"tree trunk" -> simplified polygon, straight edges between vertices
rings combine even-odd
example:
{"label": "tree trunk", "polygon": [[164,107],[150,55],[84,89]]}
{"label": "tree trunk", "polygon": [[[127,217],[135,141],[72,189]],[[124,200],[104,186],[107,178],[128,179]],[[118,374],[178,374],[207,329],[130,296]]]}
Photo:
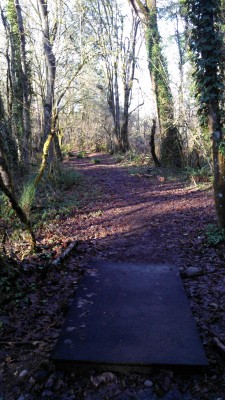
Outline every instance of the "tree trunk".
{"label": "tree trunk", "polygon": [[52,47],[52,44],[50,40],[47,3],[45,3],[45,0],[39,0],[40,7],[41,13],[42,26],[43,38],[43,44],[46,62],[46,67],[47,83],[45,100],[44,105],[44,142],[46,141],[51,131],[52,127],[53,101],[54,103],[54,90],[56,69],[56,65],[55,58]]}
{"label": "tree trunk", "polygon": [[[141,20],[145,36],[146,47],[148,56],[148,65],[150,76],[152,89],[155,101],[156,111],[156,118],[159,126],[159,130],[162,139],[161,150],[161,162],[165,165],[174,166],[177,164],[182,164],[182,159],[177,163],[178,158],[181,156],[180,150],[177,146],[179,142],[175,134],[179,132],[175,127],[173,101],[171,90],[169,84],[169,77],[166,60],[161,49],[161,40],[158,28],[157,15],[157,9],[156,0],[128,0]],[[170,143],[170,151],[167,151],[166,145]],[[172,131],[174,135],[170,135]],[[171,140],[175,141],[171,144]]]}
{"label": "tree trunk", "polygon": [[126,77],[124,85],[124,101],[123,114],[123,118],[120,135],[121,135],[121,146],[120,150],[124,153],[129,150],[128,130],[129,112],[129,104],[130,92],[131,88],[129,88],[129,82],[127,82],[127,77]]}
{"label": "tree trunk", "polygon": [[23,142],[24,136],[23,113],[23,88],[22,84],[23,78],[21,59],[20,33],[18,23],[16,10],[14,0],[8,0],[7,5],[7,18],[5,21],[5,27],[10,43],[10,60],[9,77],[11,101],[11,112],[12,132],[15,138],[18,153],[18,157],[20,166],[20,173],[26,169],[26,164],[24,158],[24,151]]}
{"label": "tree trunk", "polygon": [[7,139],[6,130],[7,132],[5,121],[5,112],[2,99],[1,92],[0,95],[0,174],[4,183],[6,187],[12,191],[14,190],[13,187],[12,179],[11,175],[9,171],[9,167],[10,163],[8,159],[7,161],[7,156],[9,152],[8,149],[7,143]]}
{"label": "tree trunk", "polygon": [[52,144],[54,134],[50,132],[44,144],[43,148],[42,157],[42,161],[37,175],[34,181],[34,186],[37,187],[42,178],[47,165],[48,158],[50,147]]}
{"label": "tree trunk", "polygon": [[42,162],[37,176],[35,179],[35,185],[36,187],[42,177],[48,161],[48,158],[52,159],[54,154],[53,149],[53,142],[55,133],[54,126],[53,110],[54,104],[55,77],[56,75],[56,65],[55,56],[53,52],[53,47],[50,38],[47,3],[43,0],[39,0],[40,7],[41,13],[42,29],[43,37],[43,45],[46,62],[46,93],[44,103],[44,133],[42,141],[43,145],[43,149]]}
{"label": "tree trunk", "polygon": [[114,143],[115,147],[114,148],[114,153],[121,149],[121,139],[120,120],[120,113],[119,94],[118,75],[118,53],[117,56],[116,60],[114,64],[114,80],[115,100],[115,114],[114,118],[115,126],[114,132],[115,130],[115,139]]}
{"label": "tree trunk", "polygon": [[218,224],[220,228],[225,228],[225,148],[223,142],[223,137],[220,124],[218,120],[218,111],[214,104],[210,104],[209,113],[208,123],[209,133],[212,133],[213,143],[213,154],[214,176],[214,190],[215,206]]}
{"label": "tree trunk", "polygon": [[157,120],[153,119],[152,128],[151,127],[150,142],[150,148],[152,157],[156,167],[161,167],[160,161],[159,160],[156,154],[155,149],[155,142],[156,126],[156,121]]}
{"label": "tree trunk", "polygon": [[23,145],[24,161],[27,170],[29,166],[30,156],[30,144],[31,132],[30,109],[30,98],[29,77],[29,73],[27,60],[26,53],[26,38],[24,29],[23,20],[21,9],[19,2],[19,0],[14,0],[14,3],[16,11],[18,23],[18,26],[20,34],[21,59],[22,74],[21,75],[22,80],[23,96],[23,126],[24,130],[23,135]]}
{"label": "tree trunk", "polygon": [[11,177],[9,173],[9,172],[4,155],[1,149],[1,143],[0,145],[0,174],[5,185],[9,190],[12,190],[12,184]]}
{"label": "tree trunk", "polygon": [[53,114],[52,129],[54,133],[53,141],[54,151],[57,161],[61,161],[60,162],[64,159],[63,158],[60,146],[59,139],[59,127],[58,122],[59,124],[58,116],[58,112],[55,110]]}
{"label": "tree trunk", "polygon": [[138,28],[140,20],[135,16],[137,15],[133,15],[132,28],[130,38],[127,38],[127,46],[124,45],[123,63],[122,74],[123,87],[124,97],[123,114],[121,130],[121,142],[122,152],[126,152],[129,148],[128,126],[129,118],[129,111],[131,100],[131,95],[132,91],[135,72],[136,62],[136,41]]}
{"label": "tree trunk", "polygon": [[224,24],[224,20],[222,14],[223,8],[220,0],[204,0],[192,1],[186,0],[185,3],[187,16],[191,23],[192,28],[190,36],[190,46],[192,51],[196,69],[196,93],[199,100],[199,113],[202,118],[201,122],[204,127],[208,124],[208,132],[209,138],[212,138],[213,162],[214,172],[214,193],[216,213],[219,227],[225,229],[225,159],[224,124],[224,48],[223,30]]}
{"label": "tree trunk", "polygon": [[128,131],[128,113],[124,118],[124,120],[121,129],[121,151],[124,153],[129,150],[129,146]]}

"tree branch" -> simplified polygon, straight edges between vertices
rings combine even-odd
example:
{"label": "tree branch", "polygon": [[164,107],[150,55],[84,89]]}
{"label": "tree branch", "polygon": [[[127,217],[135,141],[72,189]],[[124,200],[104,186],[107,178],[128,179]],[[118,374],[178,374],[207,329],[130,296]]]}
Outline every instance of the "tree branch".
{"label": "tree branch", "polygon": [[148,7],[141,2],[141,0],[128,0],[128,1],[131,5],[131,6],[134,10],[136,14],[142,21],[142,22],[146,23],[146,18],[148,18]]}

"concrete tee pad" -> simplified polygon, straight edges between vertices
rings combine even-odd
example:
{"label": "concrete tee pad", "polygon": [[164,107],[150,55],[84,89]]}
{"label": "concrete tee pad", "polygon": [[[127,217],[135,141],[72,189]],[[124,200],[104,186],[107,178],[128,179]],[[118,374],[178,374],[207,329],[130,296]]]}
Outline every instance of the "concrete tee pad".
{"label": "concrete tee pad", "polygon": [[61,335],[53,352],[52,359],[58,363],[80,365],[122,365],[143,366],[160,365],[183,366],[207,366],[207,360],[200,339],[178,271],[173,265],[139,265],[128,263],[107,263],[103,262],[92,266],[83,279],[68,313]]}

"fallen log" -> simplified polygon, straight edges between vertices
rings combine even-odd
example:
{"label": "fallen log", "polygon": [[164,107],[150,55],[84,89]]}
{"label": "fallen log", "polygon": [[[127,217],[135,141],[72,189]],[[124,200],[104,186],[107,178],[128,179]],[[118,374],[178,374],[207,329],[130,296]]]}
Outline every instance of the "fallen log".
{"label": "fallen log", "polygon": [[56,266],[60,264],[60,263],[65,260],[64,259],[68,257],[75,247],[77,247],[78,243],[78,241],[75,241],[71,243],[70,244],[66,250],[55,259],[52,263],[52,265]]}

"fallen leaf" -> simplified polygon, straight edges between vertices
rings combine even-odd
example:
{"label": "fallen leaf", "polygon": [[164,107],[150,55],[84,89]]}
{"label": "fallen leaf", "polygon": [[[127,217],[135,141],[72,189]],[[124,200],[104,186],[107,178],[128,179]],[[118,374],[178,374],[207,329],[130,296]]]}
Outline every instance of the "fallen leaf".
{"label": "fallen leaf", "polygon": [[116,379],[115,375],[113,373],[109,372],[105,372],[100,375],[96,376],[91,376],[91,381],[94,385],[94,386],[98,387],[101,383],[110,382],[111,382]]}

